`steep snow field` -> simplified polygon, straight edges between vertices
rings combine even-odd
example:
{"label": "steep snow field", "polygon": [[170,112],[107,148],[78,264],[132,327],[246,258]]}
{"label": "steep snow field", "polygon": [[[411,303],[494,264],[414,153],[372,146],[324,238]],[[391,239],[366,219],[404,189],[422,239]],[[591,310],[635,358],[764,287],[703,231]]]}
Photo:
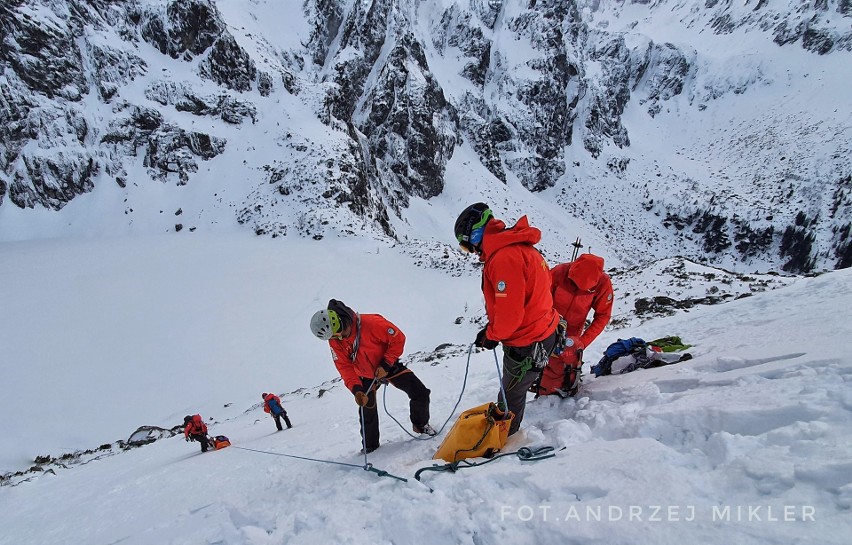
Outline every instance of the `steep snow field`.
{"label": "steep snow field", "polygon": [[[350,240],[315,242],[233,236],[170,237],[0,244],[0,298],[4,304],[0,343],[3,348],[2,457],[4,470],[23,469],[37,455],[57,455],[126,437],[141,424],[174,427],[186,413],[199,412],[211,422],[211,434],[227,434],[234,446],[200,456],[196,444],[169,437],[143,447],[12,479],[0,488],[0,544],[220,543],[224,544],[339,543],[802,543],[843,544],[848,540],[852,502],[852,399],[849,395],[852,273],[843,270],[813,278],[789,278],[783,287],[713,307],[699,307],[603,334],[587,351],[587,363],[594,364],[605,347],[618,337],[678,335],[691,344],[694,360],[662,368],[587,380],[579,398],[565,400],[530,397],[525,423],[505,448],[553,446],[556,457],[529,463],[511,455],[455,474],[426,471],[417,483],[414,472],[435,463],[430,459],[459,412],[494,398],[498,381],[492,352],[472,353],[465,391],[454,415],[482,305],[477,274],[450,275],[413,265],[412,260],[380,244]],[[380,408],[382,446],[367,462],[408,482],[364,471],[353,396],[339,384],[326,345],[311,336],[307,320],[330,297],[341,298],[359,311],[383,313],[408,335],[404,359],[432,391],[432,425],[450,422],[436,440],[416,441],[407,435],[407,399],[393,388],[386,392],[387,408],[404,430]],[[278,433],[259,405],[262,390],[280,393],[295,428]],[[617,302],[616,313],[626,311],[627,298]],[[659,295],[661,287],[649,287],[646,296]]]}

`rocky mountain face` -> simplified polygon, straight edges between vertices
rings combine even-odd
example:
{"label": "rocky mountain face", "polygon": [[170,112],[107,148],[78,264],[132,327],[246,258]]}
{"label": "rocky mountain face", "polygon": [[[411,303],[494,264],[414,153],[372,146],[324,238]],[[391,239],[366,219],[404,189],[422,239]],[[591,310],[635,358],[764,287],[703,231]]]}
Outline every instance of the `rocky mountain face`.
{"label": "rocky mountain face", "polygon": [[[230,215],[260,234],[313,236],[371,230],[378,236],[399,237],[410,198],[430,199],[445,192],[447,166],[460,146],[470,146],[492,184],[518,184],[553,201],[602,232],[626,255],[640,250],[656,258],[679,254],[744,268],[756,262],[794,272],[852,266],[852,179],[850,111],[843,89],[835,89],[822,108],[810,112],[808,75],[839,73],[839,82],[852,75],[852,1],[822,0],[805,4],[775,0],[730,1],[459,0],[434,3],[415,0],[245,0],[225,3],[208,0],[6,0],[0,7],[0,208],[59,210],[104,183],[129,192],[135,187],[203,185],[221,165],[243,165],[231,187]],[[221,187],[209,190],[211,203],[222,202]],[[143,211],[125,205],[128,218]]]}

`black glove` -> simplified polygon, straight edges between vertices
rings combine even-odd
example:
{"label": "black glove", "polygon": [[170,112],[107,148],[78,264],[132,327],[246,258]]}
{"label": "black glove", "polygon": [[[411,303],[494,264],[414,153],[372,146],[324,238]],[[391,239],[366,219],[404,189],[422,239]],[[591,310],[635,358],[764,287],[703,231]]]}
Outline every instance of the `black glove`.
{"label": "black glove", "polygon": [[496,348],[500,341],[495,341],[487,338],[486,333],[487,327],[479,331],[475,340],[474,345],[478,347],[493,350]]}

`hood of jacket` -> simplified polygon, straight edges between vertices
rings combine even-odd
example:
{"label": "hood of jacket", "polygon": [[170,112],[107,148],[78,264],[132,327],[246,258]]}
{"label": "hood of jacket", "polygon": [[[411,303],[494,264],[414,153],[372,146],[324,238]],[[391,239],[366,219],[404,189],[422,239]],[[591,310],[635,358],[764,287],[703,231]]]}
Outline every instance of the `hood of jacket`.
{"label": "hood of jacket", "polygon": [[601,275],[604,271],[604,261],[601,257],[591,254],[582,254],[571,264],[568,273],[568,277],[581,291],[588,291],[593,289],[599,281]]}
{"label": "hood of jacket", "polygon": [[486,224],[482,244],[482,251],[480,259],[484,261],[488,257],[504,247],[514,244],[526,244],[533,245],[537,243],[541,240],[541,232],[538,228],[530,227],[527,216],[522,216],[512,228],[506,228],[506,224],[501,220],[494,218]]}

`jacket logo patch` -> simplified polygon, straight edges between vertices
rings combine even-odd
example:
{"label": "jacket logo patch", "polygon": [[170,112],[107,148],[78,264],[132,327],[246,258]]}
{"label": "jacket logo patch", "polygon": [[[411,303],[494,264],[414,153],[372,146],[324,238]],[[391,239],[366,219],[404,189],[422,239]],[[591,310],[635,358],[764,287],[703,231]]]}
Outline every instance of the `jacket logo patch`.
{"label": "jacket logo patch", "polygon": [[612,301],[613,297],[612,293],[611,295],[610,293],[607,298],[607,301]]}
{"label": "jacket logo patch", "polygon": [[502,280],[498,282],[496,287],[499,292],[504,292],[506,288],[506,284],[504,280],[503,282]]}
{"label": "jacket logo patch", "polygon": [[387,332],[388,332],[389,335],[395,335],[396,331],[392,328],[388,328]]}

